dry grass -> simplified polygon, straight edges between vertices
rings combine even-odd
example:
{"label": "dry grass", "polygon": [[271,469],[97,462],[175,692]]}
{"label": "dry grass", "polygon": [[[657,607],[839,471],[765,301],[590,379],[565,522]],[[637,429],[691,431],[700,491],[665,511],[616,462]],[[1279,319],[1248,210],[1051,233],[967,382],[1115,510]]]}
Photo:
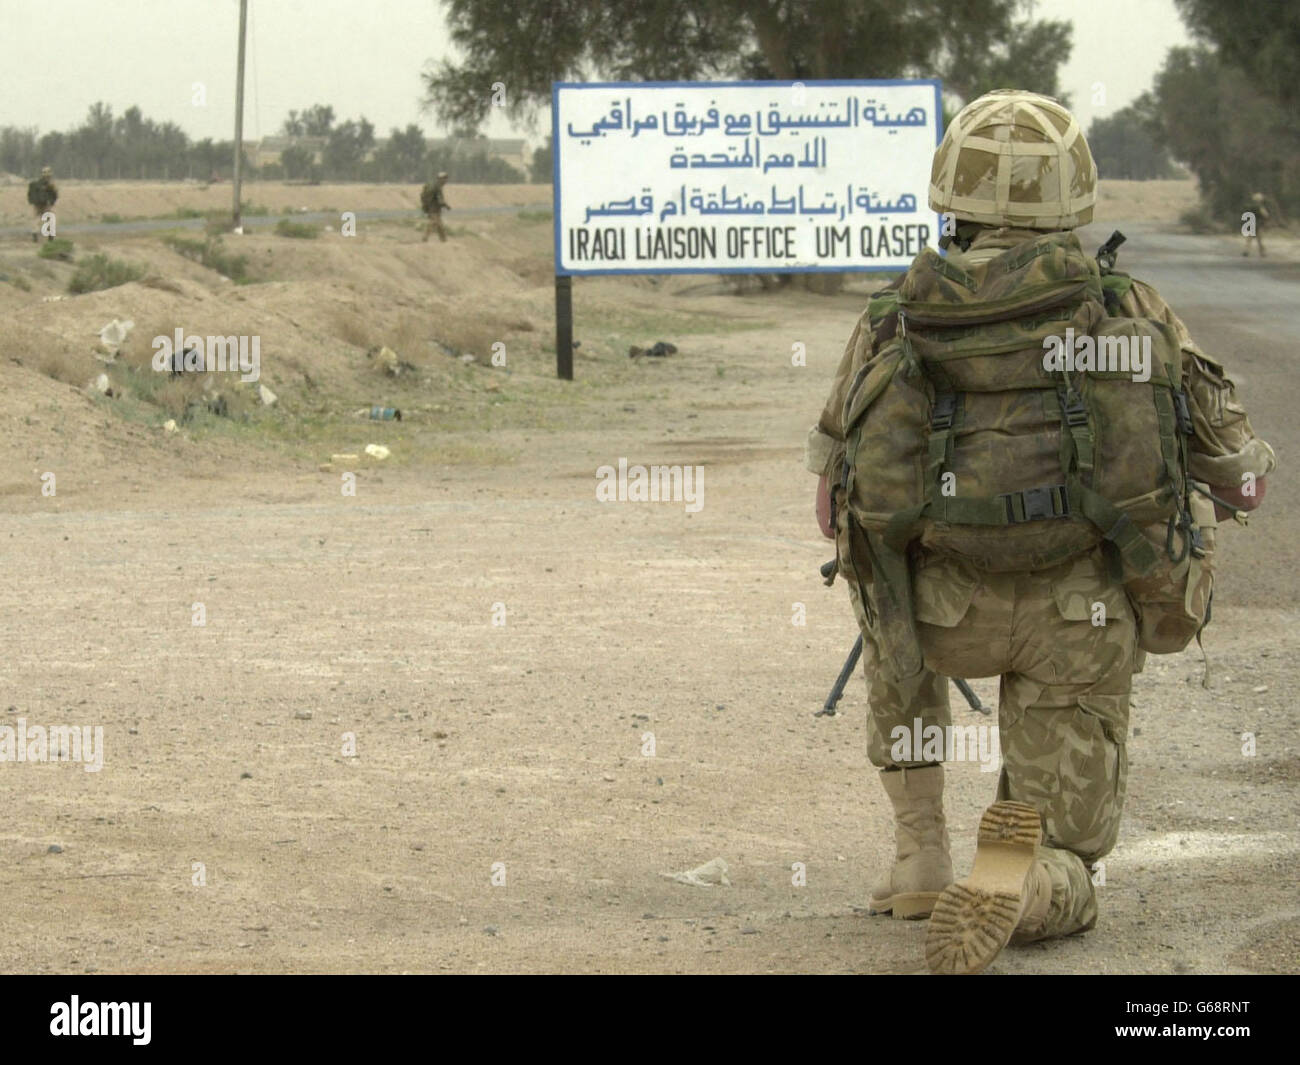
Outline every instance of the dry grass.
{"label": "dry grass", "polygon": [[166,336],[170,338],[174,334],[175,323],[168,324],[154,321],[136,323],[126,341],[119,351],[117,361],[125,364],[135,370],[152,372],[151,363],[154,354],[153,341],[156,336]]}
{"label": "dry grass", "polygon": [[341,307],[336,307],[331,314],[330,334],[347,344],[362,349],[368,349],[378,343],[372,324],[355,311]]}
{"label": "dry grass", "polygon": [[179,374],[158,374],[161,381],[152,390],[149,400],[169,416],[185,422],[203,411],[235,419],[245,419],[257,405],[252,386],[239,384],[237,377],[215,373],[195,372]]}
{"label": "dry grass", "polygon": [[431,354],[431,332],[427,320],[407,313],[397,323],[388,336],[387,343],[398,355],[401,360],[418,368],[423,368],[428,365]]}
{"label": "dry grass", "polygon": [[85,387],[104,367],[89,354],[73,352],[60,345],[49,347],[38,355],[36,366],[41,373],[56,380],[77,387]]}
{"label": "dry grass", "polygon": [[[55,337],[31,326],[14,322],[6,327],[3,349],[4,355],[14,363],[33,369],[51,376],[56,375],[45,369],[43,364],[46,358],[54,353],[64,351],[64,345]],[[52,360],[50,366],[51,370],[56,368]]]}
{"label": "dry grass", "polygon": [[[152,390],[151,401],[171,417],[182,420],[192,404],[201,403],[203,380],[204,374],[183,375],[166,375],[166,380]],[[141,373],[153,373],[152,369],[146,369]]]}
{"label": "dry grass", "polygon": [[492,345],[497,342],[504,342],[506,334],[510,331],[510,326],[494,315],[450,310],[435,320],[432,331],[438,340],[457,355],[473,354],[480,363],[489,362],[492,352]]}

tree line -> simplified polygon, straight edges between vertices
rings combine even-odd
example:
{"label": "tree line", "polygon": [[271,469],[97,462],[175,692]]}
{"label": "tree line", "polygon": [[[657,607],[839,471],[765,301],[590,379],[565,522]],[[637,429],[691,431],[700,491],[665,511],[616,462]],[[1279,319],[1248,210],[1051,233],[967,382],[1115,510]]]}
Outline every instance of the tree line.
{"label": "tree line", "polygon": [[1300,5],[1278,5],[1269,0],[1236,0],[1229,6],[1217,0],[1174,0],[1195,43],[1171,49],[1156,76],[1152,89],[1112,116],[1094,121],[1088,136],[1103,177],[1140,178],[1173,176],[1172,159],[1178,159],[1196,176],[1205,216],[1237,224],[1242,209],[1258,191],[1286,216],[1300,212],[1300,42]]}
{"label": "tree line", "polygon": [[[374,125],[364,117],[337,122],[332,107],[318,104],[300,111],[290,111],[280,133],[291,138],[318,138],[319,151],[304,144],[291,144],[280,153],[280,159],[257,166],[245,146],[242,163],[245,179],[422,183],[441,170],[451,172],[458,183],[513,183],[529,180],[520,170],[488,152],[486,138],[468,132],[440,146],[428,147],[423,130],[413,122],[404,129],[393,128],[385,142],[377,142]],[[115,116],[110,106],[98,101],[90,106],[85,120],[73,130],[41,133],[36,128],[0,127],[0,170],[23,176],[35,176],[42,166],[52,166],[57,178],[109,180],[228,180],[232,176],[234,141],[230,140],[192,140],[177,124],[147,119],[136,105]],[[549,166],[542,181],[550,181]]]}
{"label": "tree line", "polygon": [[[820,0],[815,5],[782,0],[580,0],[521,0],[506,6],[494,0],[445,0],[450,36],[462,58],[438,62],[423,75],[426,101],[442,121],[466,130],[478,127],[498,105],[517,121],[529,121],[549,102],[552,80],[688,80],[940,77],[944,86],[946,119],[962,103],[996,87],[1022,88],[1071,102],[1060,90],[1059,69],[1070,57],[1073,28],[1065,21],[1035,18],[1033,0]],[[1287,211],[1300,211],[1300,3],[1272,0],[1174,0],[1195,44],[1170,50],[1150,91],[1131,105],[1095,120],[1087,132],[1102,177],[1144,179],[1176,176],[1175,159],[1196,175],[1206,210],[1224,223],[1257,191]],[[491,88],[509,70],[504,102]]]}

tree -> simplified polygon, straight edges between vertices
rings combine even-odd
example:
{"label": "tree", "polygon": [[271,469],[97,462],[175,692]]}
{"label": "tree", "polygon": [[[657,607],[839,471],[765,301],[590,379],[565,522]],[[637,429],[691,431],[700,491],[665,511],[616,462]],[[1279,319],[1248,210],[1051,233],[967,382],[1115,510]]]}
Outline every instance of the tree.
{"label": "tree", "polygon": [[1196,174],[1204,205],[1218,217],[1234,217],[1253,192],[1263,192],[1288,209],[1300,209],[1300,127],[1293,111],[1256,91],[1246,74],[1207,47],[1172,48],[1156,80],[1154,93],[1162,143]]}
{"label": "tree", "polygon": [[283,134],[287,136],[313,136],[328,137],[331,133],[335,116],[333,106],[317,104],[310,107],[301,112],[291,110],[282,127]]}
{"label": "tree", "polygon": [[0,171],[23,175],[31,174],[42,164],[37,161],[37,130],[33,128],[21,129],[13,127],[0,128]]}
{"label": "tree", "polygon": [[84,124],[72,133],[70,139],[72,149],[96,179],[102,176],[102,171],[110,162],[113,154],[114,124],[111,106],[102,102],[91,104]]}
{"label": "tree", "polygon": [[1300,101],[1300,5],[1269,0],[1174,0],[1193,37],[1215,47],[1224,61],[1242,71],[1253,84],[1256,91],[1288,107]]}
{"label": "tree", "polygon": [[1300,210],[1300,36],[1300,5],[1264,0],[1174,0],[1196,43],[1196,47],[1172,49],[1156,80],[1153,109],[1161,141],[1196,174],[1204,206],[1219,217],[1237,218],[1245,199],[1260,191],[1288,212]]}
{"label": "tree", "polygon": [[534,150],[530,159],[529,174],[530,179],[533,183],[546,184],[551,182],[553,178],[553,152],[552,137],[548,136],[544,145]]}
{"label": "tree", "polygon": [[506,81],[506,110],[514,121],[529,121],[549,100],[553,79],[667,80],[742,77],[762,79],[940,76],[946,89],[966,99],[994,87],[1013,86],[1060,96],[1057,70],[1071,51],[1071,27],[1063,21],[1033,21],[1031,0],[821,0],[813,5],[801,0],[626,0],[614,6],[605,0],[523,0],[508,6],[493,0],[446,0],[452,40],[464,56],[462,62],[443,61],[424,73],[425,102],[449,127],[478,128],[493,105],[492,84]]}
{"label": "tree", "polygon": [[1145,94],[1139,100],[1107,117],[1095,119],[1087,133],[1087,140],[1102,178],[1145,180],[1173,177],[1175,170],[1166,150],[1159,142],[1160,133],[1158,121],[1153,114],[1154,102],[1150,94]]}
{"label": "tree", "polygon": [[423,164],[426,148],[424,133],[417,124],[409,124],[405,130],[392,129],[386,141],[375,157],[379,180],[408,182],[421,180],[423,176]]}
{"label": "tree", "polygon": [[356,180],[359,176],[361,165],[374,145],[374,126],[363,117],[357,121],[349,120],[332,130],[322,154],[322,164],[328,176]]}
{"label": "tree", "polygon": [[314,155],[309,149],[296,145],[291,145],[283,150],[280,157],[280,161],[286,177],[291,180],[301,180],[311,178],[314,165]]}

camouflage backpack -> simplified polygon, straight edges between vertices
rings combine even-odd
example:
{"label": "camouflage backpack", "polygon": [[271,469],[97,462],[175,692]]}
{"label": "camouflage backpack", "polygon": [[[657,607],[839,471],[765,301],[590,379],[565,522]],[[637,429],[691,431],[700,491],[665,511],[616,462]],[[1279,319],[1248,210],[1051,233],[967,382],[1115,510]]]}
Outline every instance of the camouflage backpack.
{"label": "camouflage backpack", "polygon": [[426,214],[430,214],[441,207],[441,192],[433,183],[426,183],[422,188],[420,195],[421,211]]}
{"label": "camouflage backpack", "polygon": [[1104,277],[1072,232],[1050,232],[978,265],[958,266],[927,247],[915,260],[899,286],[874,296],[867,313],[874,331],[893,318],[894,333],[858,373],[845,399],[846,456],[841,496],[863,534],[877,580],[884,649],[904,676],[920,668],[906,554],[912,544],[964,558],[991,572],[1043,569],[1106,543],[1113,567],[1141,616],[1140,644],[1149,651],[1181,650],[1204,623],[1209,589],[1188,560],[1204,544],[1192,515],[1185,448],[1192,424],[1181,385],[1181,350],[1172,328],[1159,321],[1110,316],[1107,297],[1131,283],[1123,274]]}

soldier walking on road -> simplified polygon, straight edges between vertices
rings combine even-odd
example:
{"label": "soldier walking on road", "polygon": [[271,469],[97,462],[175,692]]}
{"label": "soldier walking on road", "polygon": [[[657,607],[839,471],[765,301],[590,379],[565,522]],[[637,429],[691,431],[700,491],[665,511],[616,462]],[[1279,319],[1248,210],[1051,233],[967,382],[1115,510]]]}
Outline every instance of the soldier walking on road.
{"label": "soldier walking on road", "polygon": [[[872,296],[844,352],[828,402],[808,439],[807,466],[820,475],[817,511],[823,533],[834,540],[863,640],[869,687],[868,750],[895,812],[897,860],[871,892],[872,911],[928,918],[926,961],[935,972],[980,972],[1008,945],[1088,931],[1099,917],[1091,869],[1116,845],[1126,788],[1131,680],[1147,654],[1182,650],[1208,620],[1216,521],[1257,507],[1276,457],[1256,435],[1222,365],[1200,349],[1155,289],[1085,255],[1072,229],[1090,223],[1096,196],[1096,168],[1077,120],[1054,99],[1001,89],[971,102],[950,125],[934,158],[928,205],[945,216],[944,256],[925,248],[902,278]],[[954,882],[943,804],[944,759],[958,757],[952,738],[933,746],[910,733],[952,735],[947,677],[1000,677],[998,744],[1003,758],[995,802],[982,817],[971,876]]]}
{"label": "soldier walking on road", "polygon": [[1249,257],[1252,238],[1257,242],[1260,257],[1266,257],[1262,241],[1262,230],[1271,217],[1262,193],[1256,192],[1241,211],[1242,231],[1245,238],[1245,246],[1242,253],[1243,257]]}
{"label": "soldier walking on road", "polygon": [[427,216],[423,239],[427,242],[431,233],[436,230],[442,242],[448,240],[441,216],[442,211],[451,209],[444,196],[443,189],[448,177],[447,172],[439,172],[434,182],[427,183],[422,187],[420,200],[422,212]]}
{"label": "soldier walking on road", "polygon": [[[52,169],[47,166],[42,168],[40,178],[29,183],[27,195],[28,203],[33,207],[36,217],[36,228],[32,236],[33,242],[39,242],[42,224],[42,216],[53,208],[58,198],[58,190],[52,179]],[[54,234],[50,233],[47,239],[54,240]]]}

